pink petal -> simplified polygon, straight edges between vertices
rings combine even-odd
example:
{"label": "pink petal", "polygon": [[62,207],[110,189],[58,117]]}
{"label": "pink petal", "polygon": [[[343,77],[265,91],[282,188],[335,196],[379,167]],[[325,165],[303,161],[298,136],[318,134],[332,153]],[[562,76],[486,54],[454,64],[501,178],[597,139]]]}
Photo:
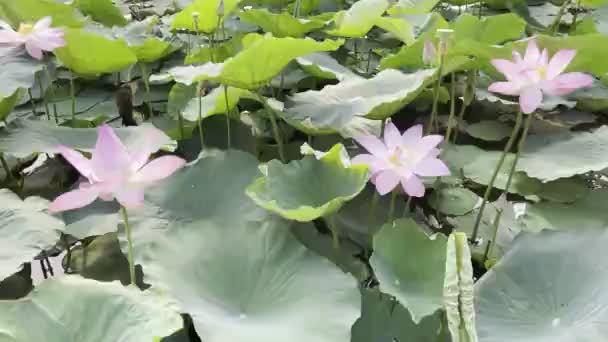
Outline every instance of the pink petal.
{"label": "pink petal", "polygon": [[137,208],[143,206],[144,202],[144,187],[134,188],[124,190],[119,192],[114,195],[116,195],[116,199],[123,207],[128,208]]}
{"label": "pink petal", "polygon": [[112,129],[108,125],[104,124],[99,127],[97,140],[94,153],[91,160],[95,176],[101,180],[108,181],[117,178],[123,177],[130,172],[131,158],[123,144]]}
{"label": "pink petal", "polygon": [[392,191],[399,183],[400,177],[396,173],[391,170],[387,170],[379,173],[375,176],[375,183],[377,190],[380,195],[384,195]]}
{"label": "pink petal", "polygon": [[528,43],[524,57],[524,62],[527,66],[532,67],[536,66],[539,61],[540,55],[540,51],[538,47],[535,39],[533,37]]}
{"label": "pink petal", "polygon": [[385,127],[384,136],[384,140],[385,144],[388,149],[392,149],[396,147],[401,145],[401,135],[397,127],[393,124],[391,120],[387,120]]}
{"label": "pink petal", "polygon": [[151,183],[166,178],[185,165],[186,161],[181,158],[174,156],[164,156],[153,160],[138,171],[130,180],[131,182],[146,183]]}
{"label": "pink petal", "polygon": [[545,48],[544,48],[541,53],[540,58],[538,64],[542,67],[547,67],[549,62],[548,59],[548,50]]}
{"label": "pink petal", "polygon": [[51,25],[52,21],[52,17],[51,19],[50,15],[39,20],[34,26],[34,31],[38,31],[48,29]]}
{"label": "pink petal", "polygon": [[542,103],[542,98],[543,98],[541,90],[539,87],[529,87],[524,89],[521,94],[519,98],[520,107],[523,113],[529,114],[535,111]]}
{"label": "pink petal", "polygon": [[83,176],[89,179],[93,179],[93,172],[91,160],[87,159],[80,153],[74,150],[64,146],[59,146],[58,149],[62,156]]}
{"label": "pink petal", "polygon": [[28,40],[25,44],[26,49],[29,55],[34,58],[38,60],[41,60],[43,55],[42,56],[42,51],[37,45],[32,43],[29,41]]}
{"label": "pink petal", "polygon": [[411,127],[404,132],[401,138],[403,146],[412,146],[416,144],[422,137],[423,133],[423,126],[420,124]]}
{"label": "pink petal", "polygon": [[38,48],[45,51],[51,51],[57,48],[65,45],[65,40],[61,37],[42,35],[44,34],[33,34],[28,36],[26,44],[29,44]]}
{"label": "pink petal", "polygon": [[133,173],[145,165],[148,161],[151,155],[159,150],[164,146],[170,142],[170,138],[157,128],[153,127],[149,127],[143,135],[142,139],[129,146],[130,154],[132,158],[132,162],[131,166]]}
{"label": "pink petal", "polygon": [[488,87],[488,91],[512,96],[519,95],[520,90],[520,86],[517,83],[513,82],[494,82]]}
{"label": "pink petal", "polygon": [[379,171],[384,170],[388,168],[388,166],[384,160],[378,158],[373,155],[369,154],[359,154],[352,159],[351,162],[353,165],[362,164],[368,165],[370,173],[375,173]]}
{"label": "pink petal", "polygon": [[423,197],[425,193],[425,189],[424,185],[420,179],[417,176],[413,175],[405,180],[401,179],[401,184],[404,190],[409,196],[414,197]]}
{"label": "pink petal", "polygon": [[376,137],[371,135],[364,136],[354,137],[354,140],[362,146],[369,152],[374,155],[381,158],[387,156],[387,151],[386,147],[382,141]]}
{"label": "pink petal", "polygon": [[558,75],[554,80],[544,81],[542,84],[542,91],[548,95],[559,96],[564,96],[569,94],[578,89],[592,86],[594,79],[591,75],[579,72],[574,72]]}
{"label": "pink petal", "polygon": [[518,64],[519,64],[523,63],[523,59],[521,55],[518,51],[513,50],[512,53],[513,58],[515,63]]}
{"label": "pink petal", "polygon": [[504,59],[494,59],[490,61],[494,67],[505,76],[506,80],[513,81],[520,77],[519,75],[521,71],[521,67],[511,61]]}
{"label": "pink petal", "polygon": [[434,64],[436,60],[436,51],[435,47],[432,42],[428,39],[426,39],[424,45],[422,58],[424,63],[430,65]]}
{"label": "pink petal", "polygon": [[0,43],[2,44],[19,45],[23,43],[23,41],[22,37],[9,26],[8,28],[3,28],[0,32]]}
{"label": "pink petal", "polygon": [[444,140],[443,136],[439,135],[427,135],[422,138],[415,146],[415,154],[424,158],[440,144]]}
{"label": "pink petal", "polygon": [[69,210],[80,208],[86,206],[94,201],[98,196],[98,192],[92,188],[86,190],[80,189],[74,190],[63,194],[58,197],[50,204],[48,209],[50,213],[56,213]]}
{"label": "pink petal", "polygon": [[553,56],[548,64],[546,72],[546,79],[551,80],[556,77],[564,71],[574,58],[576,54],[576,49],[564,49],[560,50]]}
{"label": "pink petal", "polygon": [[414,173],[420,176],[426,177],[441,176],[445,176],[450,175],[450,171],[443,161],[433,157],[434,158],[428,158],[424,159],[417,164]]}

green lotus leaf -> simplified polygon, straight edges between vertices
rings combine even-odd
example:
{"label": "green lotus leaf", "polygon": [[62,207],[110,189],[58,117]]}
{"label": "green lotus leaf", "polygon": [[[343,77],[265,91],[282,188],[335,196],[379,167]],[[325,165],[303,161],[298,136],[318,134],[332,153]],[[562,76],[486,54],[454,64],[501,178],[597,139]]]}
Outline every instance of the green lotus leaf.
{"label": "green lotus leaf", "polygon": [[411,44],[415,41],[414,32],[414,27],[407,21],[403,18],[381,17],[376,20],[375,25],[392,34],[397,38],[403,42],[407,44]]}
{"label": "green lotus leaf", "polygon": [[500,121],[494,120],[484,120],[471,124],[467,124],[464,129],[466,133],[475,138],[480,139],[487,141],[501,141],[506,138],[510,136],[512,129],[509,125]]}
{"label": "green lotus leaf", "polygon": [[329,34],[337,36],[357,38],[365,36],[370,29],[374,26],[378,18],[380,18],[389,6],[389,2],[386,0],[361,0],[356,2],[347,10],[336,13],[334,17],[335,28],[325,31]]}
{"label": "green lotus leaf", "polygon": [[75,0],[71,5],[79,9],[83,14],[91,16],[92,19],[108,27],[117,26],[126,26],[127,21],[118,8],[114,6],[112,0]]}
{"label": "green lotus leaf", "polygon": [[265,32],[269,32],[278,37],[301,37],[307,33],[321,28],[325,26],[325,22],[317,19],[295,18],[291,14],[284,12],[278,13],[274,13],[262,8],[260,9],[250,9],[236,12],[240,19],[249,24],[261,27]]}
{"label": "green lotus leaf", "polygon": [[218,80],[223,84],[244,89],[256,89],[266,84],[273,78],[280,73],[287,64],[295,58],[307,55],[313,52],[330,51],[336,50],[343,44],[343,40],[327,40],[318,42],[308,38],[304,39],[290,38],[278,38],[270,36],[265,36],[258,39],[245,49],[238,54],[233,58],[226,61],[220,76]]}
{"label": "green lotus leaf", "polygon": [[296,94],[288,99],[284,112],[286,120],[299,122],[304,126],[312,130],[333,132],[338,131],[349,125],[357,118],[381,119],[389,117],[409,103],[433,80],[436,70],[428,69],[409,74],[405,74],[397,70],[383,70],[371,79],[355,78],[349,78],[335,85],[329,85],[319,91],[311,90]]}
{"label": "green lotus leaf", "polygon": [[456,187],[444,187],[434,191],[429,199],[429,204],[436,210],[447,215],[459,216],[464,215],[473,210],[476,206],[481,197],[466,188]]}
{"label": "green lotus leaf", "polygon": [[296,58],[297,63],[307,72],[316,77],[326,79],[336,79],[340,81],[349,78],[362,78],[350,70],[342,65],[327,53],[323,52],[317,52]]}
{"label": "green lotus leaf", "polygon": [[445,331],[441,325],[440,313],[428,316],[422,319],[418,324],[414,323],[408,310],[389,296],[372,289],[367,289],[363,291],[362,302],[362,311],[361,318],[353,325],[351,342],[385,342],[404,341],[429,342],[446,341]]}
{"label": "green lotus leaf", "polygon": [[64,226],[63,222],[45,212],[49,202],[39,197],[30,197],[23,201],[14,193],[6,189],[0,189],[0,198],[2,205],[0,209],[0,239],[2,247],[0,251],[0,281],[18,271],[23,263],[32,261],[40,252],[54,246],[59,238],[59,232],[63,230]]}
{"label": "green lotus leaf", "polygon": [[[118,282],[104,283],[68,275],[46,280],[24,299],[13,301],[0,301],[0,338],[5,342],[30,341],[69,342],[97,342],[102,340],[122,342],[150,342],[156,337],[167,336],[180,329],[183,323],[177,307],[166,298],[152,291],[142,292],[133,287],[125,287]],[[35,323],[35,330],[31,327]]]}
{"label": "green lotus leaf", "polygon": [[[240,89],[241,88],[228,87],[226,92],[224,91],[224,87],[217,87],[201,98],[199,104],[199,98],[195,96],[195,97],[189,100],[182,112],[184,119],[191,121],[199,121],[199,105],[201,109],[201,117],[204,118],[217,114],[226,113],[236,107],[242,97],[250,93],[248,90]],[[226,105],[226,93],[228,100],[228,109]]]}
{"label": "green lotus leaf", "polygon": [[[175,16],[171,25],[171,30],[182,29],[186,29],[195,32],[199,32],[209,34],[213,33],[218,29],[220,22],[220,18],[217,14],[218,5],[222,2],[224,6],[224,17],[227,18],[236,8],[240,0],[196,0],[195,0],[181,11]],[[195,25],[193,14],[195,12],[199,13],[198,25]]]}
{"label": "green lotus leaf", "polygon": [[217,62],[215,63],[223,62],[227,59],[237,54],[243,47],[242,41],[243,35],[241,34],[237,34],[230,39],[226,41],[218,43],[212,47],[210,46],[202,47],[185,57],[185,64],[204,64],[210,62]]}
{"label": "green lotus leaf", "polygon": [[256,159],[248,153],[236,151],[222,152],[215,150],[208,150],[195,161],[147,192],[145,208],[130,211],[136,262],[143,266],[147,283],[172,296],[183,310],[191,315],[196,330],[201,339],[210,342],[231,341],[254,342],[315,341],[324,342],[349,341],[350,328],[360,313],[360,297],[356,281],[327,260],[304,247],[289,231],[290,223],[258,207],[245,194],[245,188],[258,173]]}
{"label": "green lotus leaf", "polygon": [[53,50],[61,63],[76,73],[84,75],[96,75],[104,73],[110,73],[119,71],[137,62],[137,57],[129,48],[123,40],[110,40],[89,32],[78,29],[65,29],[65,36],[67,46]]}
{"label": "green lotus leaf", "polygon": [[566,232],[553,232],[527,233],[517,239],[508,253],[475,284],[475,295],[478,335],[481,342],[500,342],[504,341],[523,342],[537,342],[602,341],[608,339],[608,333],[600,322],[604,322],[608,316],[608,296],[604,290],[608,284],[608,274],[604,263],[598,261],[604,258],[608,236],[605,229],[580,229],[580,223],[575,230]]}
{"label": "green lotus leaf", "polygon": [[53,26],[57,27],[62,26],[79,27],[83,25],[84,19],[74,8],[68,5],[51,0],[0,0],[0,13],[5,20],[14,28],[18,28],[21,23],[34,23],[40,19],[47,16],[51,16],[53,20]]}
{"label": "green lotus leaf", "polygon": [[[48,122],[25,120],[13,120],[6,130],[0,132],[0,149],[5,152],[20,155],[28,155],[35,152],[57,153],[57,146],[62,145],[86,152],[91,152],[95,146],[97,135],[97,128],[73,128],[61,126],[57,126]],[[126,146],[136,146],[142,143],[146,138],[146,127],[150,127],[150,123],[146,123],[136,127],[123,127],[113,129]],[[168,136],[165,143],[165,149],[172,149],[174,144]]]}
{"label": "green lotus leaf", "polygon": [[130,48],[137,58],[138,62],[150,63],[154,62],[167,56],[174,51],[174,47],[168,42],[155,38],[146,38],[144,42],[140,45],[130,46]]}
{"label": "green lotus leaf", "polygon": [[292,161],[287,165],[275,160],[268,163],[266,173],[251,184],[247,189],[247,195],[262,207],[289,219],[304,222],[333,214],[346,202],[353,198],[364,189],[367,179],[367,167],[363,165],[345,167],[340,156],[343,148],[342,144],[338,144],[318,160],[313,156],[307,156],[300,160]]}
{"label": "green lotus leaf", "polygon": [[0,48],[0,54],[4,54],[0,61],[0,73],[3,77],[3,81],[0,84],[0,98],[6,98],[14,95],[19,88],[27,89],[31,88],[35,82],[35,77],[36,73],[44,68],[44,64],[32,58],[22,55],[11,54],[8,48]]}
{"label": "green lotus leaf", "polygon": [[[447,145],[442,155],[445,161],[452,171],[453,174],[461,175],[479,184],[488,185],[502,152],[496,151],[487,151],[471,145]],[[523,172],[515,172],[508,192],[524,195],[536,194],[540,190],[542,182],[538,179],[530,177]],[[510,152],[505,159],[505,161],[498,174],[493,187],[504,190],[515,155]],[[519,166],[522,159],[520,155]]]}
{"label": "green lotus leaf", "polygon": [[572,203],[587,196],[591,190],[589,182],[581,177],[576,176],[569,178],[562,178],[542,184],[540,190],[536,195],[545,200],[561,203]]}
{"label": "green lotus leaf", "polygon": [[537,232],[543,229],[558,230],[566,230],[575,229],[582,226],[592,228],[602,228],[608,225],[608,214],[605,209],[605,201],[608,200],[608,192],[604,190],[591,191],[584,197],[572,203],[541,202],[534,204],[528,204],[524,213],[519,219],[526,228],[527,231]]}
{"label": "green lotus leaf", "polygon": [[428,237],[412,219],[400,219],[391,224],[385,224],[373,238],[373,253],[370,259],[370,263],[380,284],[380,290],[384,293],[394,296],[410,313],[413,321],[417,324],[425,317],[432,314],[443,307],[443,289],[446,264],[446,253],[447,239],[441,233]]}
{"label": "green lotus leaf", "polygon": [[448,326],[453,342],[477,342],[478,340],[475,326],[473,269],[467,236],[464,233],[456,232],[449,236],[447,244],[446,269],[445,279],[443,292]]}

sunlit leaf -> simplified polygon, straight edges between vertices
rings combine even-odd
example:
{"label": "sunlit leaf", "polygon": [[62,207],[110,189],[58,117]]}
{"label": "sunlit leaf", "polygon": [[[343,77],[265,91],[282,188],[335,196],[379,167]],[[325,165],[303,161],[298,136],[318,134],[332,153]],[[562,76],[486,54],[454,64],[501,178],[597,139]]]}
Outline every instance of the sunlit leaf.
{"label": "sunlit leaf", "polygon": [[51,0],[0,0],[0,14],[4,14],[6,21],[10,23],[15,29],[19,27],[20,23],[34,23],[40,19],[47,16],[51,16],[53,20],[53,26],[61,26],[80,27],[84,23],[82,16],[78,14],[74,8],[68,5]]}
{"label": "sunlit leaf", "polygon": [[65,34],[66,46],[55,50],[55,54],[62,63],[74,72],[85,75],[96,75],[104,73],[110,73],[119,71],[137,62],[137,56],[130,50],[125,42],[121,40],[110,40],[83,30],[75,29],[66,29]]}
{"label": "sunlit leaf", "polygon": [[344,203],[353,198],[362,191],[367,181],[367,168],[363,165],[345,167],[340,157],[341,151],[344,147],[339,143],[319,160],[311,156],[285,164],[275,160],[268,163],[264,176],[259,178],[247,188],[247,194],[259,205],[286,218],[299,221],[309,221],[332,214],[340,208]]}
{"label": "sunlit leaf", "polygon": [[[199,103],[199,98],[196,96],[189,101],[183,111],[183,115],[186,120],[193,121],[198,121],[199,117],[199,105],[201,109],[201,117],[203,118],[217,114],[226,113],[236,107],[242,96],[246,95],[250,92],[244,89],[229,87],[228,86],[226,94],[223,87],[217,87],[203,97]],[[228,102],[226,102],[226,95],[227,93]],[[228,107],[226,110],[226,103],[228,103]]]}
{"label": "sunlit leaf", "polygon": [[336,79],[341,81],[347,78],[362,78],[341,64],[327,53],[321,52],[315,52],[304,56],[296,58],[296,60],[301,67],[315,77],[327,79]]}
{"label": "sunlit leaf", "polygon": [[[240,0],[194,0],[194,1],[181,11],[175,16],[171,25],[171,30],[180,29],[186,29],[195,32],[207,33],[208,34],[213,33],[218,29],[220,22],[220,18],[217,14],[217,11],[220,1],[224,4],[224,17],[228,17],[236,8]],[[193,15],[194,11],[199,13],[198,25],[195,26]]]}
{"label": "sunlit leaf", "polygon": [[325,22],[317,19],[295,18],[290,14],[285,12],[277,13],[272,13],[265,9],[248,9],[237,13],[240,19],[250,24],[260,26],[265,32],[269,32],[278,37],[300,37],[311,31],[319,29],[325,26]]}
{"label": "sunlit leaf", "polygon": [[356,2],[347,10],[336,13],[334,17],[335,28],[325,31],[329,34],[339,36],[356,38],[365,36],[370,29],[374,26],[378,18],[387,10],[389,3],[387,0],[361,0]]}
{"label": "sunlit leaf", "polygon": [[136,56],[138,61],[146,63],[151,63],[165,57],[170,54],[173,50],[173,46],[169,43],[159,39],[155,38],[147,38],[142,45],[130,46],[130,48]]}
{"label": "sunlit leaf", "polygon": [[392,34],[397,38],[407,44],[413,43],[415,39],[413,26],[403,18],[379,17],[375,23],[375,25]]}
{"label": "sunlit leaf", "polygon": [[473,210],[480,198],[474,193],[466,188],[456,187],[446,187],[435,190],[429,198],[429,204],[436,210],[447,215],[455,215],[453,216],[463,215]]}
{"label": "sunlit leaf", "polygon": [[127,21],[118,8],[113,5],[112,0],[75,0],[71,5],[79,9],[83,14],[88,15],[94,20],[101,23],[106,26],[110,27],[115,26],[123,26],[127,24]]}

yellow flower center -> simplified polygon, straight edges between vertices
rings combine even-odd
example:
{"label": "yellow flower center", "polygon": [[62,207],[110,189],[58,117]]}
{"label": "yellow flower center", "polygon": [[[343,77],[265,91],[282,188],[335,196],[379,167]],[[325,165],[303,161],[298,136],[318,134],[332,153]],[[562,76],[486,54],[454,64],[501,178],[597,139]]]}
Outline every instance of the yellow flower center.
{"label": "yellow flower center", "polygon": [[541,79],[545,79],[546,77],[546,68],[543,66],[538,66],[534,69],[539,73]]}
{"label": "yellow flower center", "polygon": [[34,29],[34,25],[21,23],[18,30],[18,33],[22,35],[26,35],[30,34],[33,30]]}
{"label": "yellow flower center", "polygon": [[390,163],[396,166],[400,166],[402,164],[400,159],[404,155],[402,154],[407,154],[407,151],[401,147],[396,147],[394,151],[389,155],[388,160]]}

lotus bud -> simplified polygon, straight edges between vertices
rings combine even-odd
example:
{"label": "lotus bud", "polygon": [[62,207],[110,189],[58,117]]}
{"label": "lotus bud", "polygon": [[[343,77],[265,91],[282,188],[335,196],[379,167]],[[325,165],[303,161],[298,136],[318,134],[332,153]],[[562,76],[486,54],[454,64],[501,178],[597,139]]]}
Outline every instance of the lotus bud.
{"label": "lotus bud", "polygon": [[431,40],[427,39],[424,44],[422,56],[423,61],[425,65],[433,65],[436,63],[437,59],[437,55],[435,47]]}
{"label": "lotus bud", "polygon": [[452,38],[454,33],[454,30],[450,29],[440,29],[436,31],[439,38],[439,54],[444,57],[447,52]]}
{"label": "lotus bud", "polygon": [[223,17],[225,13],[225,8],[224,1],[222,0],[220,0],[218,4],[218,6],[216,12],[218,17]]}

